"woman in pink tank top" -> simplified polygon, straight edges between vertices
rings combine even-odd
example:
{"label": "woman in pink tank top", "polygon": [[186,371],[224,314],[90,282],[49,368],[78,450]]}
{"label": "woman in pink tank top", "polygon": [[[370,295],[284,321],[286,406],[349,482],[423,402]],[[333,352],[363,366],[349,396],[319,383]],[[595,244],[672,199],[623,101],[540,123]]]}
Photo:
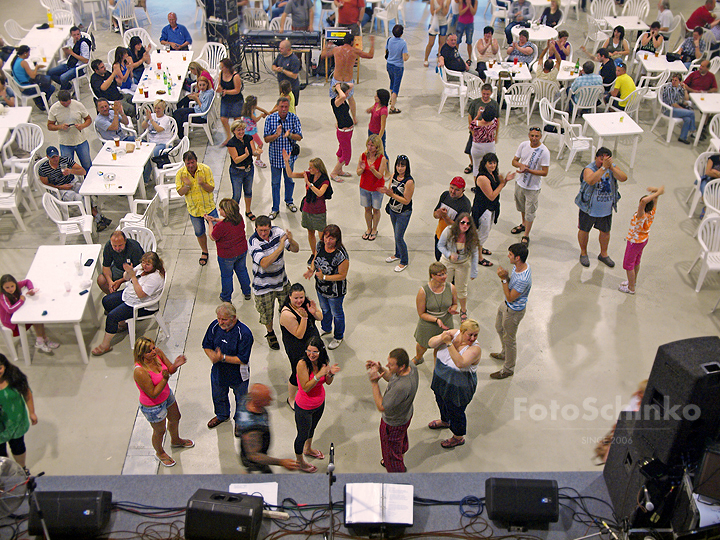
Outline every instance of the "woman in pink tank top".
{"label": "woman in pink tank top", "polygon": [[175,465],[175,461],[165,451],[163,447],[163,440],[166,429],[166,420],[171,439],[171,448],[193,448],[194,444],[193,440],[180,438],[179,433],[180,412],[173,393],[168,384],[168,380],[171,374],[175,373],[179,367],[186,363],[187,359],[184,355],[178,356],[172,364],[167,357],[155,344],[150,338],[141,337],[136,340],[134,350],[134,381],[140,392],[139,398],[141,411],[150,423],[153,430],[152,443],[156,453],[156,458],[164,467],[171,467]]}
{"label": "woman in pink tank top", "polygon": [[298,389],[295,399],[295,419],[297,430],[297,436],[294,442],[294,448],[297,460],[303,472],[313,473],[317,471],[317,467],[307,462],[304,455],[318,459],[324,459],[323,453],[312,448],[312,440],[315,429],[324,411],[325,391],[323,385],[332,383],[340,368],[338,364],[330,365],[328,355],[323,342],[318,336],[313,336],[307,342],[304,357],[297,363],[297,375]]}

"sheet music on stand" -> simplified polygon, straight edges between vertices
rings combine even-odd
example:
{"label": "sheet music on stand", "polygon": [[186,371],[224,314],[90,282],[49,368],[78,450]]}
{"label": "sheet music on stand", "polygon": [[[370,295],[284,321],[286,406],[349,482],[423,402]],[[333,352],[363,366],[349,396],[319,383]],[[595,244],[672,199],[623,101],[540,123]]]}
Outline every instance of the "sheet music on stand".
{"label": "sheet music on stand", "polygon": [[367,534],[379,531],[399,531],[413,524],[413,504],[414,486],[404,484],[365,483],[353,483],[345,485],[345,527],[354,529],[361,534]]}

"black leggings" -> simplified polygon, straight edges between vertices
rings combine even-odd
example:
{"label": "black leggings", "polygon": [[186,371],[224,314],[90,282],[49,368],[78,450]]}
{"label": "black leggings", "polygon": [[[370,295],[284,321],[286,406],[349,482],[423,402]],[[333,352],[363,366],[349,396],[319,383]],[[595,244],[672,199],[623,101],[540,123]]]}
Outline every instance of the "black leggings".
{"label": "black leggings", "polygon": [[[14,456],[21,455],[26,453],[26,447],[24,441],[24,436],[14,439],[9,440],[8,443],[10,447],[11,452]],[[7,451],[7,447],[6,443],[0,443],[0,457],[8,457]]]}
{"label": "black leggings", "polygon": [[313,437],[315,429],[321,418],[324,410],[324,403],[312,410],[307,410],[300,408],[296,401],[295,406],[295,421],[297,429],[297,436],[294,442],[294,450],[296,455],[302,455],[305,441]]}

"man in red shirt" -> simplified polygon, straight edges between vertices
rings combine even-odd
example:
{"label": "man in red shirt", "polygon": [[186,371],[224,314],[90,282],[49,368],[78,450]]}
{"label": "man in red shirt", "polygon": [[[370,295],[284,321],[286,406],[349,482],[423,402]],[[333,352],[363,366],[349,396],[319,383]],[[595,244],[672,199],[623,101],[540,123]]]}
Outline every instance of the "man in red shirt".
{"label": "man in red shirt", "polygon": [[348,27],[352,30],[354,36],[360,35],[359,28],[365,12],[365,0],[334,0],[335,6],[338,7],[338,17],[337,26]]}
{"label": "man in red shirt", "polygon": [[716,4],[716,0],[705,0],[704,4],[696,9],[687,20],[686,24],[688,28],[704,27],[711,24],[715,20],[715,16],[712,14]]}
{"label": "man in red shirt", "polygon": [[714,93],[718,91],[717,82],[714,74],[709,71],[710,64],[710,60],[702,60],[699,70],[691,72],[683,83],[684,88],[689,92]]}

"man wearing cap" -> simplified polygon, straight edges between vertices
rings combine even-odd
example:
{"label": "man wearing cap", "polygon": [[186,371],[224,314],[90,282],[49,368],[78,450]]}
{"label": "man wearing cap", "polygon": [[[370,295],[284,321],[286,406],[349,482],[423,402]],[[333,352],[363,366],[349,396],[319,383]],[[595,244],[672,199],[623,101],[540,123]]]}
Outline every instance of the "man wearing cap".
{"label": "man wearing cap", "polygon": [[435,255],[436,261],[440,260],[441,254],[438,248],[438,242],[443,230],[449,225],[453,224],[458,214],[465,212],[470,213],[472,208],[471,202],[464,193],[466,183],[462,177],[457,176],[452,179],[448,190],[442,193],[433,213],[433,218],[438,219],[438,223],[435,234]]}
{"label": "man wearing cap", "polygon": [[[59,190],[61,200],[66,201],[82,201],[82,196],[78,193],[82,182],[76,176],[84,176],[87,171],[79,164],[75,163],[72,157],[60,156],[58,149],[54,146],[49,146],[46,151],[47,161],[41,164],[38,171],[38,176],[41,182],[46,185],[51,186]],[[92,213],[95,218],[97,230],[99,232],[104,230],[112,221],[104,217],[97,211],[97,207],[93,204],[92,209]]]}

